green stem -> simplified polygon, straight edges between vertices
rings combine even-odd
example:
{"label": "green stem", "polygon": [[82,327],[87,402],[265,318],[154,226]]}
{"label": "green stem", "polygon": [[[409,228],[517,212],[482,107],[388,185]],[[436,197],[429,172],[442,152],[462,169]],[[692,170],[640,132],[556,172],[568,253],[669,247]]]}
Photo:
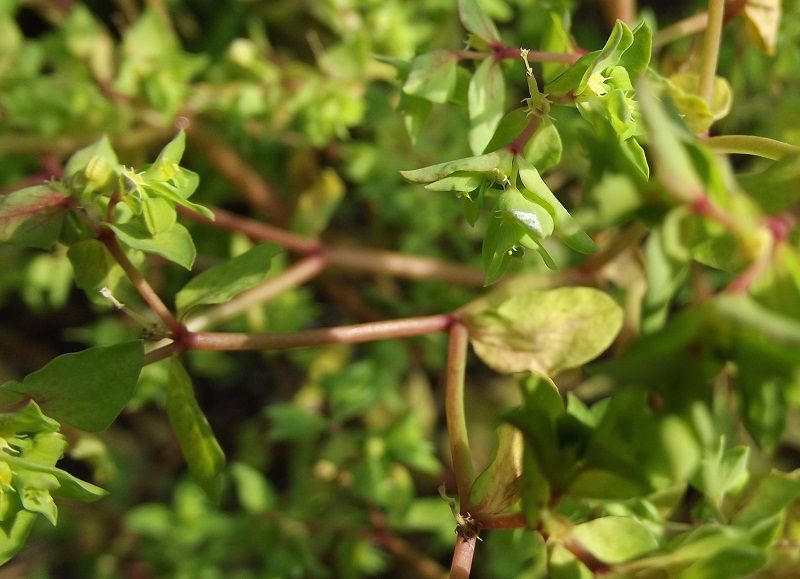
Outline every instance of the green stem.
{"label": "green stem", "polygon": [[725,7],[725,0],[709,0],[708,17],[708,23],[703,41],[703,46],[701,62],[699,95],[711,105],[721,39]]}
{"label": "green stem", "polygon": [[[706,27],[708,23],[708,12],[700,12],[700,13],[690,16],[658,31],[653,38],[653,48],[656,49],[664,46],[676,40],[702,32]],[[746,0],[733,0],[726,4],[722,23],[726,23],[740,14],[744,9],[746,4]]]}
{"label": "green stem", "polygon": [[445,331],[453,324],[453,314],[440,314],[430,316],[399,319],[327,328],[323,328],[282,333],[186,333],[182,338],[181,346],[186,349],[226,351],[265,350],[276,350],[345,343],[351,344],[372,341],[416,336]]}
{"label": "green stem", "polygon": [[451,325],[446,374],[445,408],[447,427],[453,467],[462,514],[465,514],[468,505],[471,486],[475,478],[475,470],[472,460],[469,443],[466,423],[464,394],[465,390],[465,373],[469,336],[467,328],[462,323],[458,322]]}
{"label": "green stem", "polygon": [[256,305],[264,303],[285,291],[303,284],[317,275],[325,268],[326,262],[324,255],[319,254],[306,257],[277,276],[268,279],[247,291],[236,296],[229,301],[210,309],[206,312],[188,320],[185,325],[191,331],[199,331],[215,324],[229,320]]}
{"label": "green stem", "polygon": [[747,154],[777,160],[800,153],[800,147],[776,140],[764,137],[748,135],[727,135],[706,138],[702,141],[716,152],[728,154]]}

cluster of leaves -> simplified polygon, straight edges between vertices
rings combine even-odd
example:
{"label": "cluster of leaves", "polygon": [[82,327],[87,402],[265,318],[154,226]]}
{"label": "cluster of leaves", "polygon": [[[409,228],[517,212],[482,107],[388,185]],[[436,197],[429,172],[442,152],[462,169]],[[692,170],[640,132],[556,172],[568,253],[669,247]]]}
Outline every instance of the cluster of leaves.
{"label": "cluster of leaves", "polygon": [[[800,265],[790,212],[797,202],[798,160],[730,165],[695,135],[713,128],[746,127],[797,142],[794,124],[763,117],[772,104],[784,119],[796,118],[797,97],[762,89],[766,86],[796,86],[798,19],[789,1],[780,38],[759,2],[745,2],[746,30],[732,30],[776,58],[777,67],[755,50],[724,51],[710,102],[701,96],[696,60],[669,49],[663,65],[653,54],[653,18],[632,28],[618,21],[602,49],[586,53],[575,45],[580,25],[573,2],[525,2],[518,32],[493,21],[511,21],[511,2],[457,2],[469,47],[459,51],[452,3],[350,2],[220,4],[215,10],[169,3],[174,16],[148,9],[118,30],[81,4],[45,12],[55,25],[36,39],[22,33],[19,1],[0,2],[0,151],[11,151],[8,184],[37,166],[28,151],[72,152],[102,131],[110,134],[67,159],[61,179],[0,195],[0,239],[26,249],[1,252],[0,298],[20,287],[27,305],[64,305],[73,278],[99,311],[108,311],[102,287],[126,299],[134,295],[115,254],[152,273],[175,302],[178,320],[190,322],[201,308],[226,302],[282,268],[276,247],[189,229],[177,221],[177,206],[213,217],[190,199],[203,176],[202,200],[237,203],[206,164],[190,157],[197,174],[181,166],[186,138],[182,132],[147,166],[148,145],[167,138],[176,114],[219,125],[266,174],[298,194],[293,229],[316,237],[330,224],[370,243],[482,262],[487,286],[514,268],[540,268],[518,259],[529,248],[553,271],[522,290],[514,282],[458,311],[479,359],[504,378],[484,389],[470,387],[469,423],[475,455],[487,459],[460,508],[488,528],[508,520],[529,528],[490,533],[476,565],[495,577],[687,576],[728,578],[767,569],[790,574],[796,565],[797,472],[769,471],[777,452],[796,445],[787,421],[800,402],[795,350],[800,343]],[[442,426],[428,375],[441,372],[446,349],[434,336],[407,348],[394,343],[252,359],[261,372],[221,354],[200,353],[142,369],[142,346],[127,323],[105,319],[70,335],[98,347],[59,357],[23,379],[2,384],[4,457],[0,462],[2,558],[19,550],[38,513],[55,522],[53,495],[92,500],[103,491],[54,467],[66,447],[57,422],[91,433],[107,429],[125,406],[163,405],[194,482],[177,485],[171,506],[150,502],[126,514],[122,541],[106,540],[92,572],[111,577],[132,560],[169,576],[360,576],[390,573],[397,535],[425,538],[418,550],[440,559],[455,539],[451,512],[433,491],[444,472],[433,444]],[[359,284],[355,310],[375,307],[401,315],[453,310],[472,295],[425,281],[411,285]],[[343,315],[316,290],[294,289],[229,324],[236,330],[290,330]],[[156,473],[165,434],[150,441],[158,458],[142,459],[126,475],[164,498]],[[593,238],[614,248],[618,227],[633,246],[648,231],[642,252],[619,247],[601,271],[580,255],[598,251]],[[222,32],[203,43],[190,30],[208,9]],[[312,58],[284,34],[312,20],[323,24],[308,35]],[[204,403],[222,446],[194,395],[193,381],[235,418]],[[549,60],[502,42],[516,32],[526,45],[551,51]],[[188,280],[145,254],[203,272]],[[396,102],[418,154],[401,138]],[[185,49],[177,32],[204,50],[200,55]],[[580,371],[613,344],[613,356]],[[481,381],[486,370],[475,364],[468,385]],[[250,404],[248,387],[271,391]],[[506,112],[506,104],[524,96],[524,106]],[[225,467],[222,445],[238,458]],[[119,501],[143,502],[129,490]],[[168,334],[156,324],[148,338]],[[742,95],[758,97],[749,111]],[[434,193],[455,192],[461,203]]]}

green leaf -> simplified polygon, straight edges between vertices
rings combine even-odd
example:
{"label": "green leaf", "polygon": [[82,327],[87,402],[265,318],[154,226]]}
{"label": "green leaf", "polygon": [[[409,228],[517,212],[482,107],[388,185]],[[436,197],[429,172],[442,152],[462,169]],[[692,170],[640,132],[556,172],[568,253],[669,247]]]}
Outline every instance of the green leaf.
{"label": "green leaf", "polygon": [[565,491],[567,495],[584,499],[605,500],[624,500],[646,495],[650,489],[628,473],[620,474],[604,469],[588,468],[580,472]]}
{"label": "green leaf", "polygon": [[294,404],[284,403],[277,403],[267,407],[266,414],[271,424],[268,434],[269,440],[278,441],[302,441],[313,440],[326,430],[327,422],[324,418]]}
{"label": "green leaf", "polygon": [[544,118],[534,134],[525,146],[523,155],[526,160],[540,171],[544,171],[560,162],[563,149],[562,142],[558,131],[552,121],[548,118]]}
{"label": "green leaf", "polygon": [[491,140],[503,116],[505,107],[505,82],[500,64],[491,56],[482,61],[476,70],[469,85],[468,96],[468,106],[470,121],[469,141],[472,152],[477,155],[484,152]]}
{"label": "green leaf", "polygon": [[19,510],[14,514],[0,524],[0,566],[9,560],[20,550],[24,547],[27,538],[37,519],[37,514],[23,510]]}
{"label": "green leaf", "polygon": [[556,544],[550,550],[550,554],[548,562],[549,579],[594,579],[595,575],[571,552],[561,545]]}
{"label": "green leaf", "polygon": [[141,341],[137,340],[106,347],[98,347],[56,357],[41,369],[25,377],[23,381],[6,383],[0,388],[24,395],[36,401],[49,416],[83,430],[95,432],[108,428],[133,395],[143,363],[143,346]]}
{"label": "green leaf", "polygon": [[523,440],[520,432],[515,428],[506,424],[501,424],[496,431],[494,448],[488,465],[485,470],[478,475],[471,488],[469,498],[469,509],[483,514],[502,513],[519,501],[518,488],[522,467]]}
{"label": "green leaf", "polygon": [[0,242],[8,242],[25,247],[50,249],[61,234],[64,217],[67,211],[68,196],[48,185],[42,185],[23,189],[4,195],[0,195]]}
{"label": "green leaf", "polygon": [[509,145],[524,129],[527,125],[529,120],[526,108],[517,108],[505,115],[500,121],[489,144],[484,148],[488,152],[495,151]]}
{"label": "green leaf", "polygon": [[112,183],[112,179],[116,174],[119,163],[118,159],[107,136],[104,135],[101,139],[73,154],[66,163],[64,171],[64,180],[71,189],[78,191],[94,191]]}
{"label": "green leaf", "polygon": [[67,472],[55,467],[37,463],[21,458],[10,456],[2,459],[16,469],[38,473],[51,477],[59,485],[50,489],[53,495],[63,498],[91,502],[107,496],[108,492],[97,486],[77,478]]}
{"label": "green leaf", "polygon": [[186,139],[184,130],[180,130],[176,135],[160,152],[156,160],[151,168],[154,172],[158,172],[159,169],[167,165],[179,165],[185,150],[185,145]]}
{"label": "green leaf", "polygon": [[432,109],[432,102],[428,100],[406,93],[402,93],[400,101],[400,108],[402,112],[404,121],[404,125],[412,143],[414,145],[428,118]]}
{"label": "green leaf", "polygon": [[193,480],[201,487],[212,500],[218,500],[222,490],[222,478],[225,461],[225,456],[204,414],[197,403],[190,377],[177,358],[173,356],[170,367],[170,376],[166,391],[166,411]]}
{"label": "green leaf", "polygon": [[694,133],[705,132],[715,121],[725,117],[731,110],[733,97],[731,85],[723,77],[715,77],[712,89],[712,99],[710,104],[699,95],[699,74],[680,73],[671,75],[665,82],[667,93],[683,119]]}
{"label": "green leaf", "polygon": [[147,229],[138,223],[133,222],[121,225],[110,225],[120,242],[134,249],[159,255],[182,266],[187,269],[191,269],[196,255],[196,250],[191,236],[187,229],[179,223],[175,223],[171,228],[156,235],[151,235]]}
{"label": "green leaf", "polygon": [[751,527],[759,521],[766,519],[780,513],[790,505],[800,500],[800,470],[795,470],[789,473],[784,473],[774,470],[761,480],[752,496],[738,513],[734,516],[733,522],[745,528]]}
{"label": "green leaf", "polygon": [[552,210],[555,221],[556,234],[572,249],[585,254],[592,253],[597,250],[597,246],[594,242],[585,232],[581,230],[577,223],[566,209],[545,184],[535,166],[523,157],[517,157],[517,162],[519,169],[519,176],[528,191]]}
{"label": "green leaf", "polygon": [[482,247],[482,257],[485,274],[484,285],[490,285],[499,279],[509,267],[511,258],[509,253],[524,233],[517,221],[509,221],[497,215],[493,215],[490,219]]}
{"label": "green leaf", "polygon": [[536,199],[532,200],[526,197],[518,189],[510,188],[501,194],[497,204],[498,210],[502,212],[505,219],[516,221],[525,232],[534,240],[544,239],[552,234],[554,226],[553,219],[547,209]]}
{"label": "green leaf", "polygon": [[571,536],[578,541],[593,555],[602,562],[614,565],[639,557],[658,548],[658,542],[649,530],[641,523],[634,519],[625,517],[610,516],[596,519],[576,526],[572,528]]}
{"label": "green leaf", "polygon": [[259,244],[243,254],[216,266],[209,268],[191,279],[176,295],[176,306],[180,315],[184,316],[192,309],[199,306],[226,302],[236,295],[255,286],[264,279],[270,267],[271,259],[280,253],[281,248],[274,244]]}
{"label": "green leaf", "polygon": [[449,176],[425,185],[426,189],[434,191],[456,192],[469,193],[479,188],[485,182],[486,178],[484,174],[474,172],[461,171],[450,174]]}
{"label": "green leaf", "polygon": [[710,303],[713,312],[742,330],[746,332],[759,332],[770,339],[789,346],[800,346],[800,322],[787,316],[763,306],[748,296],[744,295],[726,294],[715,297]]}
{"label": "green leaf", "polygon": [[162,198],[156,197],[142,198],[142,217],[149,232],[154,236],[170,229],[175,225],[177,218],[176,210],[170,202]]}
{"label": "green leaf", "polygon": [[195,173],[183,168],[178,168],[178,170],[169,182],[160,182],[150,181],[146,183],[144,188],[150,193],[167,200],[176,205],[180,205],[199,213],[210,220],[214,220],[214,213],[204,206],[191,202],[187,198],[193,194],[199,183],[199,176]]}
{"label": "green leaf", "polygon": [[701,460],[699,470],[693,481],[694,486],[703,492],[717,509],[721,509],[723,500],[728,493],[740,490],[746,484],[749,474],[747,470],[749,455],[749,448],[745,446],[738,446],[724,451],[724,439],[717,452],[710,456],[706,456]]}
{"label": "green leaf", "polygon": [[457,60],[451,51],[443,50],[438,50],[418,56],[413,60],[408,78],[403,87],[403,92],[410,95],[416,96],[435,103],[446,103],[453,95],[456,85],[456,76]]}
{"label": "green leaf", "polygon": [[632,43],[621,56],[617,64],[625,68],[629,75],[631,82],[635,84],[638,79],[647,69],[651,57],[652,49],[652,32],[647,20],[643,19],[637,27],[632,31],[633,35],[633,39]]}
{"label": "green leaf", "polygon": [[622,326],[622,310],[607,294],[591,288],[577,287],[566,287],[547,291],[532,291],[519,294],[502,302],[499,306],[472,315],[465,319],[470,331],[470,338],[478,356],[491,367],[500,372],[508,373],[528,370],[549,376],[565,369],[580,366],[602,353],[612,342]]}
{"label": "green leaf", "polygon": [[454,160],[414,170],[400,171],[401,175],[409,181],[417,183],[430,183],[444,178],[457,171],[467,171],[483,173],[491,173],[494,169],[498,169],[504,174],[510,172],[512,154],[504,150],[487,153],[481,155]]}
{"label": "green leaf", "polygon": [[543,92],[554,97],[563,96],[576,91],[579,84],[586,73],[593,65],[600,55],[600,51],[595,51],[583,56],[571,66],[554,78],[544,86]]}
{"label": "green leaf", "polygon": [[[618,65],[623,55],[633,43],[634,39],[633,34],[626,24],[618,19],[605,45],[598,54],[586,71],[577,86],[575,92],[576,96],[582,94],[589,84],[594,75],[599,73],[607,68]],[[633,62],[639,62],[634,57]]]}
{"label": "green leaf", "polygon": [[[549,52],[562,53],[571,53],[573,48],[572,40],[564,25],[563,19],[554,11],[550,11],[548,20],[545,24],[545,28],[542,47],[542,50]],[[542,65],[543,79],[546,84],[563,72],[568,66],[557,62],[544,62]]]}
{"label": "green leaf", "polygon": [[495,25],[483,11],[475,0],[459,0],[458,5],[458,9],[459,17],[465,29],[491,45],[500,42],[500,38],[499,33]]}
{"label": "green leaf", "polygon": [[[67,255],[72,265],[76,285],[87,293],[91,298],[97,295],[98,290],[103,287],[112,287],[124,274],[114,258],[108,251],[103,243],[95,239],[87,239],[76,243],[70,246]],[[116,275],[111,274],[116,271]]]}

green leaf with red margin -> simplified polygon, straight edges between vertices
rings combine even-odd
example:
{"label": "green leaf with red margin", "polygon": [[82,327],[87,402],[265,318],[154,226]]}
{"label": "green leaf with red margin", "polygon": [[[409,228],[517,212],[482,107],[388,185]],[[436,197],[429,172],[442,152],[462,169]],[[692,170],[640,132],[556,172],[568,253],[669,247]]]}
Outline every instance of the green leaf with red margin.
{"label": "green leaf with red margin", "polygon": [[41,185],[18,190],[0,197],[0,240],[22,246],[44,249],[50,249],[61,234],[63,220],[67,210],[68,195],[48,185]]}

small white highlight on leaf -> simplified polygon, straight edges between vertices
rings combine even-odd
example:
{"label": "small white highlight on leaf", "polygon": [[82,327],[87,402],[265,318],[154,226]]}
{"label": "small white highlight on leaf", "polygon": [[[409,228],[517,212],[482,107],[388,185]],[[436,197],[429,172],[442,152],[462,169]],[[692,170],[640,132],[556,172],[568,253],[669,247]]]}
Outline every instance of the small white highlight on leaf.
{"label": "small white highlight on leaf", "polygon": [[512,210],[511,212],[514,217],[524,225],[542,235],[544,234],[542,226],[540,221],[536,215],[532,213],[516,210]]}

